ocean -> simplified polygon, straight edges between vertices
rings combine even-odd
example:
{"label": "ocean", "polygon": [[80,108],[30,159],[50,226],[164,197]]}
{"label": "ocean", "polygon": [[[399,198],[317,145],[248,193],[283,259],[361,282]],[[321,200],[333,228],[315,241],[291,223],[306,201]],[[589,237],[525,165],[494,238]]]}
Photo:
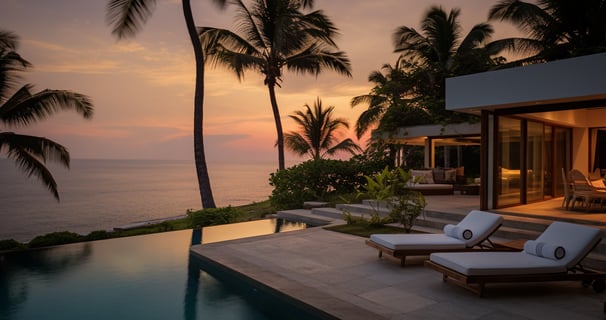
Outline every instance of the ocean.
{"label": "ocean", "polygon": [[[198,185],[193,161],[164,160],[95,160],[73,159],[69,170],[51,163],[48,167],[57,181],[61,200],[57,202],[36,177],[29,178],[17,168],[13,161],[0,158],[0,239],[14,239],[24,243],[39,235],[60,231],[68,231],[84,234],[97,230],[107,230],[134,222],[173,217],[183,215],[190,209],[199,210],[201,206]],[[276,171],[277,163],[249,164],[207,163],[216,207],[240,205],[267,200],[272,191],[269,181],[270,173]]]}

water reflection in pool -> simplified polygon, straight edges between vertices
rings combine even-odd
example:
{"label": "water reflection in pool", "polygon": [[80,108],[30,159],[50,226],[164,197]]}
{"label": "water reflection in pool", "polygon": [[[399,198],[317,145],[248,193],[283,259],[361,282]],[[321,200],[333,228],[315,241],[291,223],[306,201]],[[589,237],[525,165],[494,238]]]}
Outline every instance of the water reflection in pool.
{"label": "water reflection in pool", "polygon": [[[189,248],[192,239],[192,229],[172,232],[67,245],[31,251],[0,254],[0,320],[33,319],[158,319],[281,319],[285,312],[299,314],[302,319],[309,317],[294,306],[286,306],[287,309],[276,309],[277,313],[269,313],[258,306],[258,296],[251,300],[247,295],[257,291],[248,284],[241,284],[237,288],[220,280],[212,274],[200,269],[200,265],[190,259]],[[208,241],[220,241],[218,235]],[[225,231],[217,233],[225,235],[234,233]],[[211,232],[204,232],[210,236]]]}
{"label": "water reflection in pool", "polygon": [[216,242],[264,235],[281,232],[285,232],[303,229],[307,228],[307,224],[288,221],[281,219],[265,219],[261,220],[251,221],[246,222],[204,227],[202,230],[202,244],[206,244]]}

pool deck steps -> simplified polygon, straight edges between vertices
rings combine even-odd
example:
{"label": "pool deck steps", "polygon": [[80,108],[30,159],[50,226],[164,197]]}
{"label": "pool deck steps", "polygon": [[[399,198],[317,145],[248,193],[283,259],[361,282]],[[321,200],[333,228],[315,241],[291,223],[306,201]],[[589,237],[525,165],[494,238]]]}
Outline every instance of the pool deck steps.
{"label": "pool deck steps", "polygon": [[277,218],[284,219],[292,221],[301,222],[316,226],[321,225],[325,225],[337,223],[345,223],[341,220],[339,222],[337,218],[314,214],[312,209],[295,209],[289,210],[278,211],[276,216]]}

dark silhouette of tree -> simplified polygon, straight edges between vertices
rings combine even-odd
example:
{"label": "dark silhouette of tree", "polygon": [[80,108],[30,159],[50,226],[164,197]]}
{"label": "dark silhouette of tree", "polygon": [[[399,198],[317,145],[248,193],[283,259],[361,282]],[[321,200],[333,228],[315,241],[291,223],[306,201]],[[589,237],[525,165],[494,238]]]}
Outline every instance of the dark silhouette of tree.
{"label": "dark silhouette of tree", "polygon": [[402,26],[397,29],[393,36],[395,51],[399,53],[410,62],[409,70],[417,78],[416,96],[425,98],[420,99],[431,113],[436,122],[463,122],[469,120],[467,116],[446,111],[444,106],[445,86],[446,77],[456,76],[486,71],[502,63],[502,58],[498,57],[494,58],[503,48],[498,45],[487,42],[494,32],[492,26],[487,23],[481,23],[474,25],[470,31],[463,37],[459,16],[461,11],[456,8],[447,13],[440,7],[432,6],[425,14],[421,24],[421,32],[411,27]]}
{"label": "dark silhouette of tree", "polygon": [[414,94],[418,85],[417,81],[418,77],[407,69],[408,64],[402,59],[398,59],[394,66],[385,63],[380,71],[372,71],[367,80],[375,85],[369,94],[362,95],[352,98],[350,106],[354,107],[364,103],[369,107],[361,113],[356,123],[356,135],[359,138],[370,129],[377,126],[385,130],[394,129],[409,122],[419,124],[430,121],[429,115],[424,107],[416,108],[416,105],[411,101],[415,99]]}
{"label": "dark silhouette of tree", "polygon": [[[204,148],[203,129],[204,74],[205,72],[205,53],[199,39],[192,13],[190,0],[182,0],[183,13],[187,29],[194,51],[196,70],[196,74],[194,100],[194,155],[201,200],[203,208],[216,208],[209,177]],[[153,12],[156,0],[111,0],[108,2],[107,13],[108,22],[112,27],[112,34],[119,39],[134,37]],[[227,0],[213,0],[214,3],[222,7],[226,4]]]}
{"label": "dark silhouette of tree", "polygon": [[277,134],[278,162],[280,171],[285,168],[284,149],[284,137],[275,88],[281,86],[284,67],[297,73],[318,75],[327,68],[347,76],[351,76],[350,63],[344,52],[330,50],[339,49],[333,39],[338,31],[328,17],[319,10],[303,14],[302,9],[311,9],[314,1],[292,0],[254,0],[250,9],[241,1],[234,1],[237,11],[238,33],[223,29],[211,28],[201,28],[200,35],[203,43],[207,41],[217,42],[216,50],[209,56],[216,63],[223,65],[232,70],[242,79],[246,70],[253,70],[264,75],[264,83],[268,88]]}
{"label": "dark silhouette of tree", "polygon": [[0,31],[0,123],[4,126],[0,126],[0,153],[15,161],[18,167],[29,176],[37,176],[59,202],[60,198],[56,181],[46,166],[47,161],[57,162],[68,169],[70,164],[70,155],[67,148],[47,138],[20,134],[7,130],[11,128],[18,128],[28,126],[46,118],[60,111],[74,111],[86,119],[91,118],[93,113],[93,105],[91,100],[85,95],[71,91],[46,89],[39,92],[33,92],[33,84],[25,84],[16,90],[12,89],[18,85],[19,73],[24,71],[32,65],[17,53],[18,38],[15,34],[5,31]]}
{"label": "dark silhouette of tree", "polygon": [[499,2],[490,9],[489,20],[510,21],[529,36],[525,38],[510,38],[499,40],[499,46],[526,57],[511,63],[517,65],[521,65],[556,60],[606,51],[606,2],[599,0],[570,1],[564,0],[540,0],[535,3],[526,2],[517,0],[505,0]]}
{"label": "dark silhouette of tree", "polygon": [[331,156],[341,151],[347,152],[353,154],[362,150],[350,137],[337,143],[335,134],[342,128],[349,128],[348,122],[343,118],[334,118],[333,115],[335,106],[330,106],[327,108],[323,108],[322,101],[318,97],[314,104],[313,108],[306,104],[304,106],[306,111],[296,111],[289,117],[295,121],[299,128],[299,132],[290,132],[285,134],[285,146],[299,155],[308,155],[315,160]]}

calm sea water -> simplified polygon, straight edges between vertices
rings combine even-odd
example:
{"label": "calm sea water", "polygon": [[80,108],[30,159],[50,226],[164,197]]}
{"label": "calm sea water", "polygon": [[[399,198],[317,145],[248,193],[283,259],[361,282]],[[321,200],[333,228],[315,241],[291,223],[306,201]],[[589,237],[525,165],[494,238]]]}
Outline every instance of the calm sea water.
{"label": "calm sea water", "polygon": [[[29,241],[35,236],[58,231],[69,231],[84,234],[97,230],[106,230],[134,222],[184,215],[188,209],[200,209],[201,205],[193,161],[131,160],[73,160],[69,170],[53,165],[49,166],[59,186],[61,201],[57,202],[35,177],[28,178],[18,170],[12,161],[0,158],[0,239],[14,239],[20,241]],[[268,181],[270,173],[275,171],[276,164],[226,164],[208,163],[216,206],[239,205],[266,200],[271,193],[271,187]]]}

